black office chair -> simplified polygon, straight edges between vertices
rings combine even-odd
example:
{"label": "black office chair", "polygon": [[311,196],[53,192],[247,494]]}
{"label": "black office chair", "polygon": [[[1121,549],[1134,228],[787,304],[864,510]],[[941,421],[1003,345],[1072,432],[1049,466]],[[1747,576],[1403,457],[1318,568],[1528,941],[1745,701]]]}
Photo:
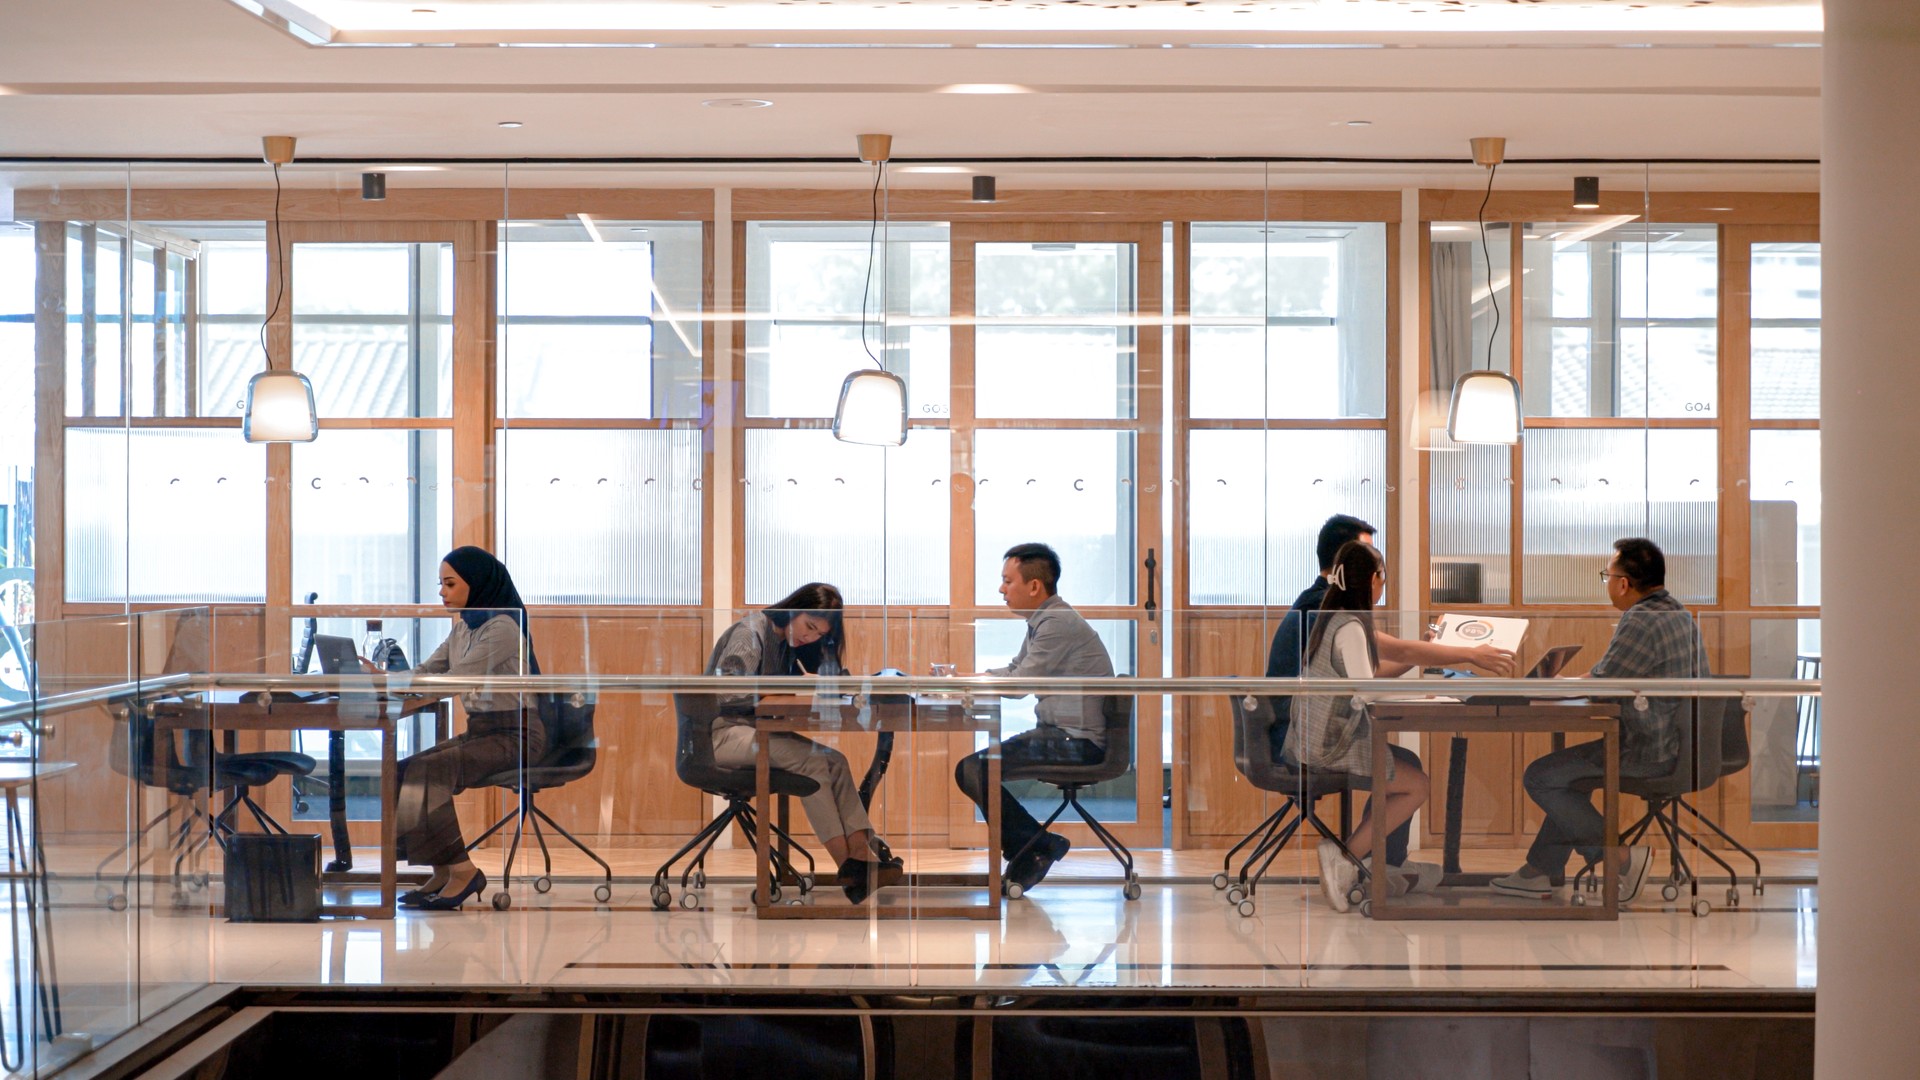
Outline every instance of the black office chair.
{"label": "black office chair", "polygon": [[[726,1077],[730,1080],[787,1080],[792,1077],[888,1080],[893,1077],[895,1052],[890,1021],[863,1013],[852,1016],[658,1014],[645,1018],[643,1074],[651,1080],[699,1080],[710,1077]],[[767,1001],[768,1007],[788,1006],[786,1001]]]}
{"label": "black office chair", "polygon": [[[1025,846],[1009,854],[1006,861],[1011,865],[1039,841],[1070,805],[1120,864],[1124,874],[1123,895],[1127,901],[1137,900],[1142,893],[1130,850],[1079,801],[1080,790],[1121,776],[1132,766],[1135,704],[1131,696],[1101,696],[1106,746],[1101,762],[1083,765],[1033,763],[1003,768],[1002,781],[1037,780],[1059,788],[1063,799],[1042,824],[1042,828]],[[1018,899],[1023,891],[1019,883],[1008,881],[1002,886],[1007,898]]]}
{"label": "black office chair", "polygon": [[[681,904],[688,910],[700,907],[699,891],[705,887],[704,860],[719,837],[736,822],[757,852],[757,819],[753,804],[756,787],[755,769],[719,767],[713,757],[712,725],[720,710],[718,696],[702,694],[674,694],[677,725],[676,773],[683,782],[705,793],[726,799],[726,807],[658,868],[649,892],[655,909],[664,910],[671,906],[672,894],[668,881],[674,865],[693,852],[680,876]],[[776,878],[770,889],[770,902],[780,901],[782,881],[795,884],[803,895],[814,888],[814,857],[775,822],[771,828],[778,841],[770,855]],[[773,768],[770,774],[770,792],[777,796],[807,797],[818,791],[818,784],[809,777]],[[796,873],[787,851],[797,852],[805,861],[806,871]]]}
{"label": "black office chair", "polygon": [[[1655,778],[1621,778],[1620,791],[1647,801],[1645,814],[1621,834],[1620,846],[1636,846],[1656,824],[1667,842],[1670,857],[1668,879],[1660,886],[1663,900],[1677,901],[1681,888],[1698,879],[1682,848],[1690,847],[1724,869],[1731,880],[1726,895],[1728,907],[1738,907],[1740,879],[1730,863],[1713,849],[1705,846],[1683,825],[1678,810],[1686,811],[1754,863],[1752,890],[1755,896],[1764,894],[1761,864],[1756,855],[1686,800],[1686,796],[1703,790],[1746,767],[1749,757],[1744,700],[1736,697],[1697,698],[1691,722],[1681,724],[1681,750],[1671,774]],[[1591,865],[1577,873],[1575,880],[1590,892],[1597,890],[1600,882]],[[1707,900],[1697,898],[1691,906],[1696,915],[1705,915],[1711,909]],[[1580,786],[1590,791],[1599,789],[1597,782]]]}
{"label": "black office chair", "polygon": [[[1340,796],[1342,832],[1349,823],[1352,779],[1347,773],[1301,768],[1288,763],[1272,761],[1271,740],[1284,738],[1289,720],[1283,717],[1276,721],[1276,712],[1287,708],[1272,698],[1240,693],[1229,698],[1234,718],[1234,757],[1236,768],[1256,789],[1284,796],[1283,803],[1225,854],[1222,871],[1214,875],[1213,884],[1244,917],[1255,914],[1254,893],[1272,862],[1286,847],[1303,823],[1340,847],[1348,859],[1360,865],[1347,848],[1342,833],[1332,829],[1317,815],[1316,801],[1327,794]],[[1234,875],[1233,857],[1250,843],[1255,845]]]}
{"label": "black office chair", "polygon": [[529,714],[529,721],[545,724],[546,748],[539,760],[484,777],[475,787],[499,787],[517,794],[514,807],[466,847],[469,854],[511,822],[516,828],[503,868],[501,887],[490,902],[497,911],[511,907],[511,873],[525,827],[529,821],[543,858],[543,873],[533,881],[536,892],[544,894],[551,890],[552,859],[542,828],[543,823],[591,859],[602,869],[603,880],[592,893],[597,903],[609,903],[612,896],[612,874],[610,864],[536,805],[537,792],[562,786],[589,775],[597,761],[597,744],[593,724],[597,703],[593,694],[544,694],[537,721]]}
{"label": "black office chair", "polygon": [[[251,791],[283,776],[298,777],[311,773],[317,763],[309,756],[289,751],[215,754],[209,730],[185,729],[179,742],[159,731],[144,702],[137,699],[115,708],[115,735],[109,747],[108,767],[144,787],[158,787],[187,802],[178,825],[170,829],[168,849],[174,853],[172,876],[177,904],[186,900],[181,884],[197,889],[206,887],[206,875],[183,875],[183,869],[208,843],[218,842],[224,850],[227,837],[237,831],[236,816],[244,807],[265,832],[284,834],[288,831],[251,798]],[[170,823],[183,806],[175,801],[141,826],[128,840],[97,865],[95,896],[117,912],[126,908],[131,881],[158,849],[144,849],[119,877],[118,890],[108,882],[108,866],[145,840],[157,828]],[[230,791],[228,799],[218,811],[201,811],[192,802],[199,794],[212,791]],[[196,836],[196,825],[207,827]]]}
{"label": "black office chair", "polygon": [[[1247,1022],[1240,1018],[1145,1016],[1015,1016],[973,1020],[992,1024],[990,1075],[997,1080],[1012,1080],[1035,1075],[1037,1063],[1045,1063],[1048,1072],[1065,1077],[1098,1077],[1102,1080],[1201,1080],[1205,1077],[1238,1080],[1265,1073],[1254,1068],[1251,1038]],[[961,1044],[955,1075],[980,1074],[972,1057],[971,1038]],[[1209,1068],[1209,1059],[1221,1063],[1225,1068]]]}

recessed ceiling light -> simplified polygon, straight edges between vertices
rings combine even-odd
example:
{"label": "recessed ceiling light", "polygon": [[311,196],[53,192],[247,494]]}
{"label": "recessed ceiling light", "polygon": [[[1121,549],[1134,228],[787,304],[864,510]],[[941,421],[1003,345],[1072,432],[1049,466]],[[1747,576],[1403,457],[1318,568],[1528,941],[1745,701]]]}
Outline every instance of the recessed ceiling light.
{"label": "recessed ceiling light", "polygon": [[412,8],[412,14],[419,15],[430,15],[437,14],[437,10],[432,8],[426,8]]}
{"label": "recessed ceiling light", "polygon": [[701,102],[704,107],[734,109],[751,109],[769,107],[773,104],[770,100],[751,98],[718,98],[705,100]]}
{"label": "recessed ceiling light", "polygon": [[510,120],[498,122],[498,126],[502,128],[514,129],[523,127],[523,122]]}
{"label": "recessed ceiling light", "polygon": [[646,227],[629,227],[628,231],[631,233],[640,234],[648,234],[651,230]]}
{"label": "recessed ceiling light", "polygon": [[1350,120],[1346,122],[1346,126],[1353,127],[1366,127],[1371,126],[1372,122],[1368,120]]}

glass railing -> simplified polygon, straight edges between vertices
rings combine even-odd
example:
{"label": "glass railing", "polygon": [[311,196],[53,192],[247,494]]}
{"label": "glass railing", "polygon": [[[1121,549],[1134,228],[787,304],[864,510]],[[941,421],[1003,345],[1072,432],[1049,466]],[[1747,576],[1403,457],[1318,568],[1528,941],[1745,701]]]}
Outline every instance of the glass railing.
{"label": "glass railing", "polygon": [[[9,1027],[10,1048],[45,1058],[102,1041],[207,982],[298,982],[910,987],[1431,987],[1807,985],[1811,966],[1757,961],[1755,911],[1794,912],[1810,932],[1817,824],[1779,819],[1804,742],[1795,726],[1820,684],[1775,644],[1770,616],[1723,612],[1372,612],[1372,639],[1329,623],[1299,679],[1263,677],[1283,613],[1261,610],[1091,611],[1081,657],[1104,651],[1115,676],[1039,677],[1002,671],[1021,646],[1005,611],[845,612],[824,649],[757,613],[461,614],[414,607],[366,610],[280,631],[254,609],[188,609],[34,626],[30,642],[39,698],[4,731],[20,733],[22,850],[45,858],[44,897],[17,872],[13,998],[32,1025]],[[236,896],[235,840],[281,830],[310,840],[322,913],[353,913],[271,937],[227,920],[261,914],[256,896]],[[387,917],[383,856],[398,843],[394,891],[424,888],[434,865],[486,875],[464,918]],[[1618,839],[1584,832],[1601,807],[1612,739]],[[1638,676],[1634,649],[1666,658],[1660,679]],[[1517,633],[1511,660],[1472,650]],[[1361,678],[1356,654],[1381,674],[1412,663],[1406,678]],[[997,770],[1009,797],[977,805]],[[1379,837],[1365,807],[1385,785]],[[762,834],[776,851],[763,869],[754,855]],[[763,744],[769,798],[757,797]]]}

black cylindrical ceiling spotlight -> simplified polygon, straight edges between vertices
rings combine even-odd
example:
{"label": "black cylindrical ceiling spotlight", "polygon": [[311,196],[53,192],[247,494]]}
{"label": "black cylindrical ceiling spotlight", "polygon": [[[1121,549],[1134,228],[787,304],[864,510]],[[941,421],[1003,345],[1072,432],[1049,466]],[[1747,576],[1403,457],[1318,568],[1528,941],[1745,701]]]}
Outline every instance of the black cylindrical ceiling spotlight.
{"label": "black cylindrical ceiling spotlight", "polygon": [[361,174],[361,198],[366,201],[383,201],[386,197],[386,177],[384,173],[376,172],[366,172]]}
{"label": "black cylindrical ceiling spotlight", "polygon": [[1596,209],[1600,207],[1599,188],[1599,179],[1596,175],[1574,178],[1573,197],[1572,206],[1577,209]]}
{"label": "black cylindrical ceiling spotlight", "polygon": [[972,178],[972,202],[994,202],[996,198],[996,184],[995,177],[988,175],[977,175]]}

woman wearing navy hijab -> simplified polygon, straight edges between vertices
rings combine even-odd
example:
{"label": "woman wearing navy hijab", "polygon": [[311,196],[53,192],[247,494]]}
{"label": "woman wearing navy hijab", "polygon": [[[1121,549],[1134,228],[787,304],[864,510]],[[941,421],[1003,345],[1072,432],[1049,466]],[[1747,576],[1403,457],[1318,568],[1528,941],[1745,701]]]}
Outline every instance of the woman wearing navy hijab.
{"label": "woman wearing navy hijab", "polygon": [[[475,692],[460,696],[468,717],[466,732],[400,761],[395,853],[401,861],[432,866],[432,876],[421,889],[401,895],[402,905],[432,910],[452,910],[485,891],[487,879],[468,857],[452,798],[486,777],[538,759],[545,751],[546,733],[529,696]],[[525,607],[504,564],[482,548],[464,545],[446,554],[440,566],[440,593],[443,605],[458,612],[448,639],[415,670],[424,674],[487,675],[539,674],[539,668],[527,628]]]}

